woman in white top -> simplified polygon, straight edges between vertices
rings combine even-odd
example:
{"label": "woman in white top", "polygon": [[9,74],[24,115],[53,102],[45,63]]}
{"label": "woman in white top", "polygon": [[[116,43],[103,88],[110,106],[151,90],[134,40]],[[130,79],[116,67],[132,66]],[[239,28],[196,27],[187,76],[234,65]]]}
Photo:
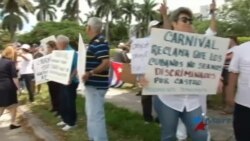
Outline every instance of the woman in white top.
{"label": "woman in white top", "polygon": [[32,102],[34,101],[34,83],[33,81],[34,77],[33,64],[32,60],[33,62],[33,55],[29,52],[30,48],[30,45],[26,44],[24,44],[21,46],[22,52],[17,56],[20,56],[22,59],[21,66],[19,72],[21,76],[21,79],[25,81],[25,84],[28,91],[29,97],[29,101]]}
{"label": "woman in white top", "polygon": [[[194,121],[194,119],[201,120],[203,119],[201,106],[202,104],[200,98],[202,97],[198,95],[185,95],[181,96],[170,95],[166,96],[155,96],[154,99],[154,106],[159,117],[161,125],[161,141],[171,141],[176,139],[176,133],[178,121],[179,118],[181,118],[187,128],[187,131],[193,141],[205,141],[209,140],[209,135],[207,130],[208,129],[204,127],[202,130],[195,131],[197,130],[195,130],[198,124]],[[192,21],[192,17],[193,17],[192,13],[189,9],[185,8],[182,7],[173,12],[172,17],[172,22],[173,30],[175,30],[185,32],[193,32]],[[215,5],[213,2],[213,7],[211,7],[211,8],[212,13],[215,9]],[[214,14],[213,17],[214,19]],[[197,121],[200,122],[202,121]]]}

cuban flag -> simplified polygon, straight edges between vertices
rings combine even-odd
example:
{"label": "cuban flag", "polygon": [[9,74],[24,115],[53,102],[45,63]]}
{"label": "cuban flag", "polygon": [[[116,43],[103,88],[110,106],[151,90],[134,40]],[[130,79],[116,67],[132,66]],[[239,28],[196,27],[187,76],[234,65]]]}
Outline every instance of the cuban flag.
{"label": "cuban flag", "polygon": [[118,88],[122,86],[124,83],[121,79],[122,70],[123,66],[123,63],[115,62],[112,61],[111,64],[111,72],[110,83],[110,87]]}

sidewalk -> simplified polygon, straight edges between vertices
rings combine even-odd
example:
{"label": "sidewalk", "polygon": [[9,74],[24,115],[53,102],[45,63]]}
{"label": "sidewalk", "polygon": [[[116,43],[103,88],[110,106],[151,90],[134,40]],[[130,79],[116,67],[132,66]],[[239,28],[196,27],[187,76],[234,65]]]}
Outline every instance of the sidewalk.
{"label": "sidewalk", "polygon": [[[212,110],[208,110],[208,117],[213,120],[211,124],[209,126],[210,131],[213,141],[235,141],[233,135],[232,122],[232,117],[231,115],[227,115],[227,116],[219,114],[219,111]],[[132,111],[135,111],[140,113],[142,112],[141,107],[140,98],[139,96],[135,96],[137,92],[135,90],[119,89],[110,89],[108,92],[107,96],[106,94],[106,100],[116,105],[116,106],[126,108]],[[221,121],[217,121],[220,120],[225,120],[225,122]]]}
{"label": "sidewalk", "polygon": [[10,120],[10,115],[8,113],[4,113],[0,118],[0,135],[1,141],[37,141],[35,137],[33,136],[23,128],[21,128],[13,130],[9,130]]}

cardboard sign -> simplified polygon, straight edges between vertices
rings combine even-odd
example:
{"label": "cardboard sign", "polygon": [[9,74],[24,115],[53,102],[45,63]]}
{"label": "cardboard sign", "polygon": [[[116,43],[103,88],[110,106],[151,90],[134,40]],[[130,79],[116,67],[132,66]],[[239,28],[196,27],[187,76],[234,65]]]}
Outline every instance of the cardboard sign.
{"label": "cardboard sign", "polygon": [[86,48],[83,41],[81,34],[79,34],[78,50],[78,63],[77,67],[78,75],[80,82],[80,89],[83,89],[83,86],[84,84],[81,78],[83,78],[81,77],[85,74],[86,60]]}
{"label": "cardboard sign", "polygon": [[48,82],[48,78],[47,78],[49,66],[50,60],[51,55],[48,55],[41,57],[37,59],[33,60],[34,71],[35,79],[35,84],[38,85],[43,83],[47,83]]}
{"label": "cardboard sign", "polygon": [[67,85],[69,82],[71,71],[72,64],[73,60],[74,51],[53,51],[51,55],[50,63],[49,68],[48,76],[49,80],[57,82],[63,84]]}
{"label": "cardboard sign", "polygon": [[186,33],[169,30],[158,29],[153,28],[151,32],[150,41],[150,50],[145,77],[149,81],[149,85],[143,89],[143,94],[148,95],[156,94],[175,95],[189,95],[198,94],[202,95],[207,94],[216,94],[217,88],[223,67],[225,56],[229,43],[229,39],[227,39],[211,36],[207,36],[199,34]]}
{"label": "cardboard sign", "polygon": [[132,74],[144,74],[147,65],[148,53],[150,52],[149,39],[150,38],[142,38],[140,39],[134,39],[131,45],[131,49],[130,51],[132,55],[131,65],[133,67],[131,68]]}

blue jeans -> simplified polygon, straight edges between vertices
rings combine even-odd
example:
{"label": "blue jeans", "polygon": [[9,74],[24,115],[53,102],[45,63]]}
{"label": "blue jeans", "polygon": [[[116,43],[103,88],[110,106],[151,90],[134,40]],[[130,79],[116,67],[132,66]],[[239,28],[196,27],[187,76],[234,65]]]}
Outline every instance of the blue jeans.
{"label": "blue jeans", "polygon": [[206,127],[204,130],[195,130],[198,124],[199,123],[194,122],[197,117],[202,117],[202,112],[201,107],[198,108],[190,112],[188,112],[185,110],[182,112],[177,111],[171,108],[166,105],[160,100],[158,96],[154,96],[153,101],[156,112],[158,114],[161,125],[161,141],[175,141],[176,139],[176,134],[178,122],[179,118],[181,118],[187,129],[188,134],[189,134],[192,139],[192,141],[207,141],[208,139],[208,132]]}
{"label": "blue jeans", "polygon": [[108,141],[106,127],[105,119],[104,104],[104,98],[107,91],[108,90],[101,90],[91,86],[86,86],[85,89],[86,104],[85,107],[87,118],[87,128],[89,140],[98,141]]}

